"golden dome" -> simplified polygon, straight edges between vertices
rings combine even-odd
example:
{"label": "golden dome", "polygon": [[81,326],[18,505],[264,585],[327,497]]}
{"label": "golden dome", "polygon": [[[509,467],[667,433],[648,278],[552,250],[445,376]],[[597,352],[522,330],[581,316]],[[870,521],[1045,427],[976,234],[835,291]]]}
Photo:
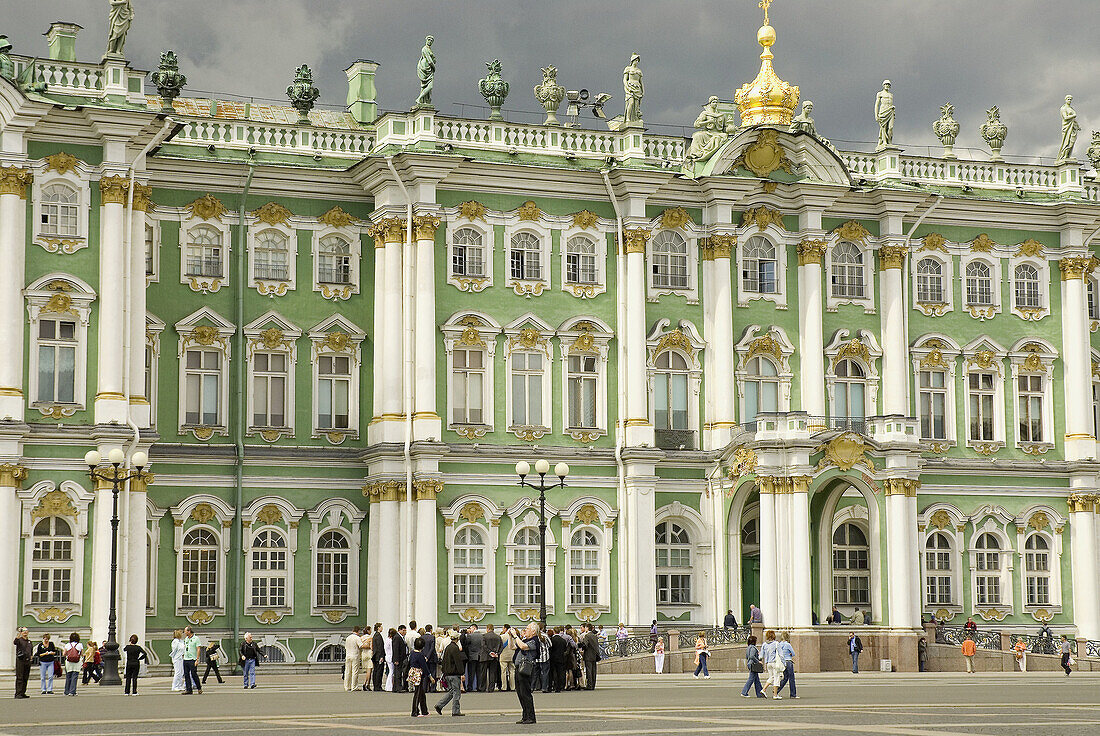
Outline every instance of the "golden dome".
{"label": "golden dome", "polygon": [[765,6],[765,24],[758,30],[758,41],[763,48],[761,56],[762,63],[757,77],[736,91],[735,98],[742,126],[753,126],[763,124],[769,124],[786,126],[790,124],[799,100],[799,88],[788,84],[777,76],[772,66],[773,53],[769,50],[776,40],[775,29],[768,23],[767,10]]}

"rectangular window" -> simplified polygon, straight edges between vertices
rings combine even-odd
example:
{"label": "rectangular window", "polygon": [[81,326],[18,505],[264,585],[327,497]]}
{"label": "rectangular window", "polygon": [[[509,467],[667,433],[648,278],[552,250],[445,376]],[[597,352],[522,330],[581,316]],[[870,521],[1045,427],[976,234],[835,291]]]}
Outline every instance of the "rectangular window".
{"label": "rectangular window", "polygon": [[75,322],[66,320],[42,319],[39,321],[38,350],[38,376],[37,401],[45,403],[73,403],[75,399],[75,379],[77,343]]}
{"label": "rectangular window", "polygon": [[480,574],[456,574],[453,581],[454,601],[456,605],[475,605],[483,603],[484,589],[484,576]]}
{"label": "rectangular window", "polygon": [[511,426],[544,426],[543,415],[543,397],[544,355],[540,353],[530,353],[516,352],[511,355],[512,405],[512,415]]}
{"label": "rectangular window", "polygon": [[541,602],[541,588],[539,584],[539,576],[536,574],[517,574],[513,576],[513,605],[518,606],[538,606]]}
{"label": "rectangular window", "polygon": [[318,360],[318,429],[346,429],[350,427],[349,421],[351,382],[351,358],[347,356],[320,356]]}
{"label": "rectangular window", "polygon": [[454,275],[461,276],[479,277],[484,276],[484,248],[480,245],[454,243],[452,254],[452,271]]}
{"label": "rectangular window", "polygon": [[282,353],[257,352],[254,356],[253,373],[253,427],[286,427],[287,389],[289,383],[287,372],[287,355]]}
{"label": "rectangular window", "polygon": [[978,605],[999,605],[1001,602],[1000,589],[1000,580],[999,576],[980,575],[976,577],[976,596]]}
{"label": "rectangular window", "polygon": [[456,349],[453,353],[452,398],[452,418],[454,424],[482,424],[484,420],[483,412],[485,372],[484,352],[480,350],[464,349]]}
{"label": "rectangular window", "polygon": [[665,574],[657,574],[657,604],[685,604],[691,602],[691,574]]}
{"label": "rectangular window", "polygon": [[1019,375],[1017,380],[1018,394],[1018,421],[1021,442],[1043,442],[1042,426],[1043,396],[1043,375]]}
{"label": "rectangular window", "polygon": [[594,252],[567,252],[566,257],[566,279],[568,283],[585,284],[598,284],[598,274],[596,256]]}
{"label": "rectangular window", "polygon": [[598,604],[598,579],[596,575],[571,575],[570,582],[570,604],[574,606],[593,606]]}
{"label": "rectangular window", "polygon": [[31,572],[31,584],[30,603],[71,603],[71,580],[72,570],[68,568],[35,568]]}
{"label": "rectangular window", "polygon": [[337,551],[317,551],[317,607],[348,606],[348,587],[349,565],[347,552]]}
{"label": "rectangular window", "polygon": [[218,550],[202,549],[186,549],[182,552],[181,567],[181,607],[186,609],[217,608],[217,582],[216,575]]}
{"label": "rectangular window", "polygon": [[919,377],[920,387],[919,397],[921,430],[921,439],[947,440],[946,412],[947,394],[946,385],[946,373],[942,371],[920,371]]}
{"label": "rectangular window", "polygon": [[975,441],[994,441],[994,388],[995,374],[991,372],[972,372],[968,374],[970,420],[969,439]]}
{"label": "rectangular window", "polygon": [[509,254],[511,278],[519,280],[537,280],[542,278],[541,251],[541,245],[535,237],[520,238],[513,241]]}
{"label": "rectangular window", "polygon": [[652,270],[654,287],[662,289],[686,289],[690,287],[689,278],[688,257],[686,253],[654,252],[652,256],[653,260]]}
{"label": "rectangular window", "polygon": [[596,416],[596,403],[598,374],[597,367],[597,355],[570,355],[568,359],[568,425],[569,429],[595,429],[597,425]]}
{"label": "rectangular window", "polygon": [[155,247],[154,228],[153,224],[145,224],[145,272],[148,277],[154,275],[154,251]]}
{"label": "rectangular window", "polygon": [[221,353],[216,350],[195,350],[185,351],[185,425],[218,426],[222,424],[220,411]]}
{"label": "rectangular window", "polygon": [[658,372],[653,374],[655,420],[655,428],[662,430],[686,430],[688,426],[688,375],[683,373],[674,373]]}

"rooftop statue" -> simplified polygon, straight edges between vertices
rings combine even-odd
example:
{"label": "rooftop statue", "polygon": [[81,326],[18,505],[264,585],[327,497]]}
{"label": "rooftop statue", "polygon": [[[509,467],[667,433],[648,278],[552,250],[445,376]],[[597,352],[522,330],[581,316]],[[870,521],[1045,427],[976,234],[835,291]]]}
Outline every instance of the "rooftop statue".
{"label": "rooftop statue", "polygon": [[109,15],[109,33],[106,53],[107,57],[124,58],[124,46],[127,34],[131,26],[134,14],[130,0],[109,0],[110,4]]}
{"label": "rooftop statue", "polygon": [[953,118],[954,106],[950,103],[945,103],[941,108],[941,117],[932,124],[934,134],[939,138],[943,147],[943,158],[948,159],[958,158],[953,152],[953,147],[961,125]]}
{"label": "rooftop statue", "polygon": [[991,160],[996,161],[1002,160],[1001,151],[1008,131],[1007,127],[1000,119],[999,106],[993,106],[987,112],[987,122],[982,124],[979,129],[981,135],[991,150]]}
{"label": "rooftop statue", "polygon": [[162,112],[171,113],[175,111],[173,102],[180,94],[187,81],[186,75],[179,73],[178,58],[174,51],[168,50],[161,54],[159,68],[151,76],[151,80],[157,89],[162,101]]}
{"label": "rooftop statue", "polygon": [[425,40],[417,66],[417,73],[420,83],[420,92],[416,102],[416,107],[432,107],[431,95],[434,83],[434,74],[436,66],[436,58],[432,46],[434,42],[434,36],[428,35]]}
{"label": "rooftop statue", "polygon": [[491,111],[489,120],[502,120],[501,108],[508,95],[510,86],[502,77],[502,66],[500,60],[496,59],[486,63],[488,70],[487,76],[479,80],[479,91],[489,105]]}
{"label": "rooftop statue", "polygon": [[806,100],[803,104],[801,112],[793,118],[789,130],[790,133],[803,132],[816,136],[815,124],[811,114],[813,109],[813,105],[812,101]]}
{"label": "rooftop statue", "polygon": [[631,57],[630,64],[624,69],[623,80],[625,100],[624,125],[640,124],[642,120],[641,102],[644,95],[644,89],[642,80],[643,74],[639,67],[640,57],[636,52]]}
{"label": "rooftop statue", "polygon": [[1100,131],[1094,131],[1092,133],[1092,139],[1091,144],[1086,151],[1086,155],[1096,171],[1100,171]]}
{"label": "rooftop statue", "polygon": [[0,76],[9,79],[24,91],[41,93],[46,91],[47,85],[43,82],[33,82],[35,61],[27,65],[17,78],[15,64],[10,55],[13,47],[6,35],[0,34]]}
{"label": "rooftop statue", "polygon": [[298,123],[308,125],[310,121],[308,115],[320,93],[318,89],[314,86],[312,72],[308,66],[303,64],[296,71],[295,79],[287,89],[287,95],[292,105],[299,113]]}
{"label": "rooftop statue", "polygon": [[737,129],[731,114],[722,112],[719,108],[719,97],[711,96],[696,119],[694,125],[697,130],[692,136],[691,142],[685,157],[683,171],[693,177],[696,165],[704,163],[714,155]]}
{"label": "rooftop statue", "polygon": [[895,110],[891,88],[891,83],[888,79],[883,82],[881,91],[877,94],[874,109],[876,120],[879,126],[879,132],[876,150],[882,149],[892,145],[895,114]]}
{"label": "rooftop statue", "polygon": [[534,95],[537,101],[542,104],[547,114],[544,125],[558,125],[556,112],[565,95],[565,88],[556,82],[557,68],[551,65],[542,69],[543,77],[542,83],[534,87]]}
{"label": "rooftop statue", "polygon": [[1062,133],[1057,163],[1063,163],[1073,160],[1073,150],[1080,127],[1076,113],[1071,106],[1072,96],[1066,95],[1064,104],[1060,110],[1062,121]]}

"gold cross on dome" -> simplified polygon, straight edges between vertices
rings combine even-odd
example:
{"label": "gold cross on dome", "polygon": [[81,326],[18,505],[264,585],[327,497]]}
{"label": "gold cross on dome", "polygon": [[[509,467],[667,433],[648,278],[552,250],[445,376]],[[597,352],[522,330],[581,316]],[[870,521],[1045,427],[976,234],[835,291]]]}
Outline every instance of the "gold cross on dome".
{"label": "gold cross on dome", "polygon": [[760,0],[759,7],[763,8],[764,12],[764,25],[770,25],[769,16],[769,7],[773,0]]}

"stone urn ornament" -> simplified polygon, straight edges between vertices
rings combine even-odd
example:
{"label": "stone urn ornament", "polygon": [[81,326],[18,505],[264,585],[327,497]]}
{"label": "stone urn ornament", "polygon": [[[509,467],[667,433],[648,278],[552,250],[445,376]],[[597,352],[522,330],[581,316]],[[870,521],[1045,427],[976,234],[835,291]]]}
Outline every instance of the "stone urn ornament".
{"label": "stone urn ornament", "polygon": [[1096,171],[1100,173],[1100,131],[1093,130],[1092,135],[1090,146],[1086,149],[1086,156]]}
{"label": "stone urn ornament", "polygon": [[320,94],[319,90],[313,85],[313,77],[312,72],[308,66],[304,64],[297,69],[294,81],[287,89],[287,95],[292,105],[299,113],[299,124],[310,124],[308,115]]}
{"label": "stone urn ornament", "polygon": [[162,101],[161,112],[168,113],[175,112],[173,101],[180,96],[182,89],[187,83],[187,77],[179,72],[177,55],[171,50],[166,50],[161,55],[158,69],[151,76],[151,80],[156,88]]}
{"label": "stone urn ornament", "polygon": [[556,112],[565,96],[565,88],[556,82],[557,69],[552,65],[542,69],[543,77],[542,83],[534,88],[534,95],[539,103],[543,106],[547,113],[544,125],[559,125]]}
{"label": "stone urn ornament", "polygon": [[999,109],[996,105],[987,110],[987,121],[980,126],[980,134],[990,148],[992,161],[1002,161],[1001,151],[1008,131],[1007,127],[1000,119]]}
{"label": "stone urn ornament", "polygon": [[501,77],[502,66],[499,58],[486,63],[488,70],[487,76],[479,80],[478,88],[480,93],[486,101],[490,108],[489,120],[503,120],[501,109],[509,93],[510,84]]}
{"label": "stone urn ornament", "polygon": [[943,158],[948,159],[954,159],[958,157],[953,153],[953,146],[960,129],[960,125],[953,117],[954,107],[950,102],[941,106],[941,117],[933,123],[932,127],[934,133],[939,139],[943,147]]}

